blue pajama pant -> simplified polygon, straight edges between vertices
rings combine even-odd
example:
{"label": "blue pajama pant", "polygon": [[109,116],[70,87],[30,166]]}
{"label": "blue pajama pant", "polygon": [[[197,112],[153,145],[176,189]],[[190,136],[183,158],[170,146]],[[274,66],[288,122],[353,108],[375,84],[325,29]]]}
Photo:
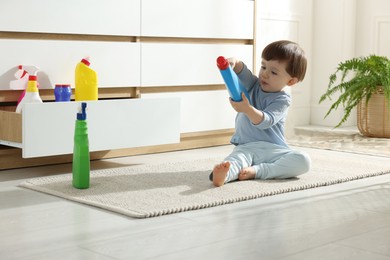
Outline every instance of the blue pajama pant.
{"label": "blue pajama pant", "polygon": [[307,154],[300,151],[293,150],[289,148],[267,142],[259,141],[236,146],[231,154],[225,158],[225,161],[229,161],[231,165],[226,179],[225,183],[237,180],[241,169],[252,166],[256,172],[256,179],[280,179],[296,177],[309,171],[311,162],[310,158]]}

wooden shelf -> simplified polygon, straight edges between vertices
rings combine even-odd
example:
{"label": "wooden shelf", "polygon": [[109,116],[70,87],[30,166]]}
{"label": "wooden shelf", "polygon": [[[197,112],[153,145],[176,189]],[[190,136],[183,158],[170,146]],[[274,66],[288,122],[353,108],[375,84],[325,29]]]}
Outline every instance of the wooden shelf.
{"label": "wooden shelf", "polygon": [[[140,87],[105,87],[103,88],[99,88],[99,99],[104,99],[125,98],[140,98]],[[6,103],[9,105],[15,103],[14,106],[22,93],[22,90],[1,90],[0,102],[0,106],[2,105],[1,103]],[[39,92],[40,96],[43,101],[55,101],[54,94],[54,89],[40,89]],[[72,100],[74,100],[74,89],[72,89]]]}

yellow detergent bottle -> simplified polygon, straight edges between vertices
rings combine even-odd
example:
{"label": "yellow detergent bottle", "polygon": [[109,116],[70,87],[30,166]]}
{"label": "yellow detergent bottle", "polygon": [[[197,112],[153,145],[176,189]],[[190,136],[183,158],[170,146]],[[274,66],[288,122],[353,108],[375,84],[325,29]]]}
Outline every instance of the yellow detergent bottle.
{"label": "yellow detergent bottle", "polygon": [[75,71],[75,100],[77,101],[94,100],[98,100],[98,84],[97,73],[92,69],[88,66],[90,65],[89,58],[83,58],[77,65]]}

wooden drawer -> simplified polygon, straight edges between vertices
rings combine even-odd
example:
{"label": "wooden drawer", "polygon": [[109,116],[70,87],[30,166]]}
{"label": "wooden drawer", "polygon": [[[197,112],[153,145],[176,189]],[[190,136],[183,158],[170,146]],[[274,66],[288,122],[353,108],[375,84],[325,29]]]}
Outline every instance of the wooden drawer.
{"label": "wooden drawer", "polygon": [[231,106],[229,102],[229,95],[227,89],[212,91],[179,92],[150,94],[142,94],[142,98],[154,98],[158,97],[163,98],[179,98],[181,103],[180,106],[180,112],[181,116],[180,121],[181,126],[180,129],[181,134],[186,133],[192,133],[228,129],[233,129],[235,126],[235,118],[237,113]]}
{"label": "wooden drawer", "polygon": [[242,0],[166,0],[142,0],[141,31],[142,36],[178,37],[201,38],[216,38],[239,39],[253,39],[253,33],[254,1]]}
{"label": "wooden drawer", "polygon": [[91,68],[97,71],[99,87],[119,87],[140,86],[140,65],[141,61],[140,50],[140,43],[124,42],[82,41],[29,40],[5,39],[0,39],[1,60],[0,65],[0,90],[9,90],[10,81],[15,80],[14,74],[17,72],[19,64],[24,65],[34,65],[41,68],[37,75],[40,89],[54,89],[54,85],[58,83],[66,83],[71,84],[74,88],[74,73],[76,65],[83,57],[90,56],[91,60]]}
{"label": "wooden drawer", "polygon": [[[180,142],[180,102],[178,98],[156,98],[152,99],[99,100],[87,102],[87,115],[90,151],[97,151],[166,144]],[[23,158],[68,154],[73,153],[73,139],[76,116],[80,102],[52,102],[39,104],[25,104],[22,115],[7,111],[0,111],[0,144],[21,148]]]}
{"label": "wooden drawer", "polygon": [[88,34],[99,35],[140,35],[140,30],[141,0],[115,0],[115,2],[108,0],[101,0],[97,1],[91,0],[86,0],[82,1],[76,0],[59,1],[45,0],[21,0],[17,2],[10,0],[1,0],[0,17],[0,31],[11,31],[32,32],[55,33]]}
{"label": "wooden drawer", "polygon": [[180,44],[146,43],[142,43],[141,48],[141,55],[142,59],[141,68],[141,87],[160,86],[200,85],[217,84],[223,84],[223,80],[216,65],[216,60],[218,56],[235,57],[245,62],[248,67],[252,68],[253,52],[253,45],[225,44]]}

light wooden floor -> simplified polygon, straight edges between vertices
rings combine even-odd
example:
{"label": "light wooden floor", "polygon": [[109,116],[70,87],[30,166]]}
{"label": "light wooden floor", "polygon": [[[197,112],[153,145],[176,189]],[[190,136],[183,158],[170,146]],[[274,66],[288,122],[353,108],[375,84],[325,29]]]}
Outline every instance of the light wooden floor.
{"label": "light wooden floor", "polygon": [[[34,177],[72,172],[70,164],[0,171],[0,259],[67,259],[203,259],[330,259],[334,260],[341,259],[390,259],[390,174],[326,187],[290,193],[200,210],[147,219],[134,219],[18,187],[23,180]],[[230,145],[212,148],[114,159],[93,162],[91,168],[120,167],[151,162],[178,161],[206,157],[213,154],[215,150],[230,152]]]}

